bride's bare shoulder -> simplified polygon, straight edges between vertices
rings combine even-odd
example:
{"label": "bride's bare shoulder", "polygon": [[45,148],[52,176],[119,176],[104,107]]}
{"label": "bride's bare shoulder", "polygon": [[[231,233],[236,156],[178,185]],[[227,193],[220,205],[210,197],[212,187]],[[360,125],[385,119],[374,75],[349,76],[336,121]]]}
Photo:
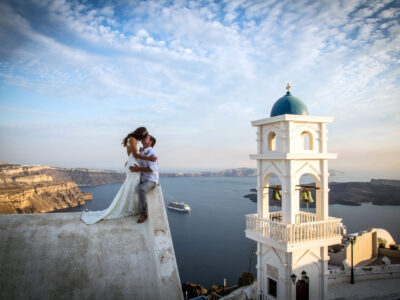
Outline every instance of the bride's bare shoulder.
{"label": "bride's bare shoulder", "polygon": [[127,142],[127,147],[132,148],[130,147],[135,147],[137,143],[137,141],[134,137],[130,137]]}

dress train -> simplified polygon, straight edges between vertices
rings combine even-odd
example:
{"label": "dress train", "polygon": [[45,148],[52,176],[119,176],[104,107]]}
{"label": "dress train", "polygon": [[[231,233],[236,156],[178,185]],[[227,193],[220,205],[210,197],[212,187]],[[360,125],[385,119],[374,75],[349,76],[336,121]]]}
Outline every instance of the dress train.
{"label": "dress train", "polygon": [[126,178],[120,189],[110,205],[107,209],[100,211],[92,211],[86,212],[81,215],[81,219],[87,224],[94,224],[104,219],[113,219],[122,218],[136,213],[138,205],[138,195],[137,188],[140,182],[140,172],[131,172],[129,167],[135,165],[135,164],[140,165],[131,153],[128,158],[127,164],[125,168]]}

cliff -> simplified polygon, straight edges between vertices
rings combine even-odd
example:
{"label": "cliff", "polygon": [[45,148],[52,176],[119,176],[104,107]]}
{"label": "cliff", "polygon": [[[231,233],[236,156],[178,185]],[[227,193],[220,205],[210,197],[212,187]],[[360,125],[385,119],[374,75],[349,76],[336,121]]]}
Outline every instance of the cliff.
{"label": "cliff", "polygon": [[122,182],[125,178],[125,173],[120,171],[98,170],[79,168],[60,168],[38,165],[21,165],[4,163],[0,163],[0,182],[7,180],[10,182],[14,182],[16,180],[24,180],[30,183],[35,177],[39,181],[45,180],[44,177],[40,180],[38,176],[50,176],[54,180],[74,181],[79,186],[92,186],[111,183]]}
{"label": "cliff", "polygon": [[81,192],[76,183],[72,181],[58,179],[57,174],[53,177],[48,170],[53,168],[42,166],[24,166],[4,163],[0,165],[0,214],[40,213],[53,211],[59,209],[83,205],[88,200],[92,199],[91,194]]}
{"label": "cliff", "polygon": [[56,181],[56,182],[32,184],[21,184],[9,185],[6,187],[0,185],[0,214],[40,213],[53,211],[55,210],[83,205],[87,200],[91,200],[92,198],[91,194],[81,192],[78,187],[74,182],[62,181]]}

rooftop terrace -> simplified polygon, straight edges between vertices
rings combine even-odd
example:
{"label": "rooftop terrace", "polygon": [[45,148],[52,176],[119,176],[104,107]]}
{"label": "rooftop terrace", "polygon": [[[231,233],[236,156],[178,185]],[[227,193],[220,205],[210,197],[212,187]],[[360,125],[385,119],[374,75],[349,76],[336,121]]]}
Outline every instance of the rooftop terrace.
{"label": "rooftop terrace", "polygon": [[183,299],[174,251],[160,185],[149,193],[149,219],[141,224],[136,224],[137,216],[133,216],[114,220],[105,220],[89,227],[80,220],[80,213],[64,213],[9,215],[0,215],[0,280],[1,284],[0,299],[173,299]]}

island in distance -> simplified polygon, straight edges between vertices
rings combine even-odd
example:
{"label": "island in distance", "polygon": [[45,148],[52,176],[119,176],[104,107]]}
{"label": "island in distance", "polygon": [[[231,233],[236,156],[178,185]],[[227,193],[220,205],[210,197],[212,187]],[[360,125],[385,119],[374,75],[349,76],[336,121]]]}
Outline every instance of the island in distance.
{"label": "island in distance", "polygon": [[[376,179],[371,179],[371,182],[347,182],[341,183],[335,182],[329,183],[329,204],[338,204],[355,206],[359,206],[363,203],[371,203],[375,205],[400,205],[400,180]],[[251,189],[251,193],[243,196],[254,202],[257,201],[256,189]],[[315,202],[310,204],[310,207],[315,207]],[[313,199],[315,199],[315,191],[312,192]],[[305,204],[301,202],[301,206],[305,206]]]}

